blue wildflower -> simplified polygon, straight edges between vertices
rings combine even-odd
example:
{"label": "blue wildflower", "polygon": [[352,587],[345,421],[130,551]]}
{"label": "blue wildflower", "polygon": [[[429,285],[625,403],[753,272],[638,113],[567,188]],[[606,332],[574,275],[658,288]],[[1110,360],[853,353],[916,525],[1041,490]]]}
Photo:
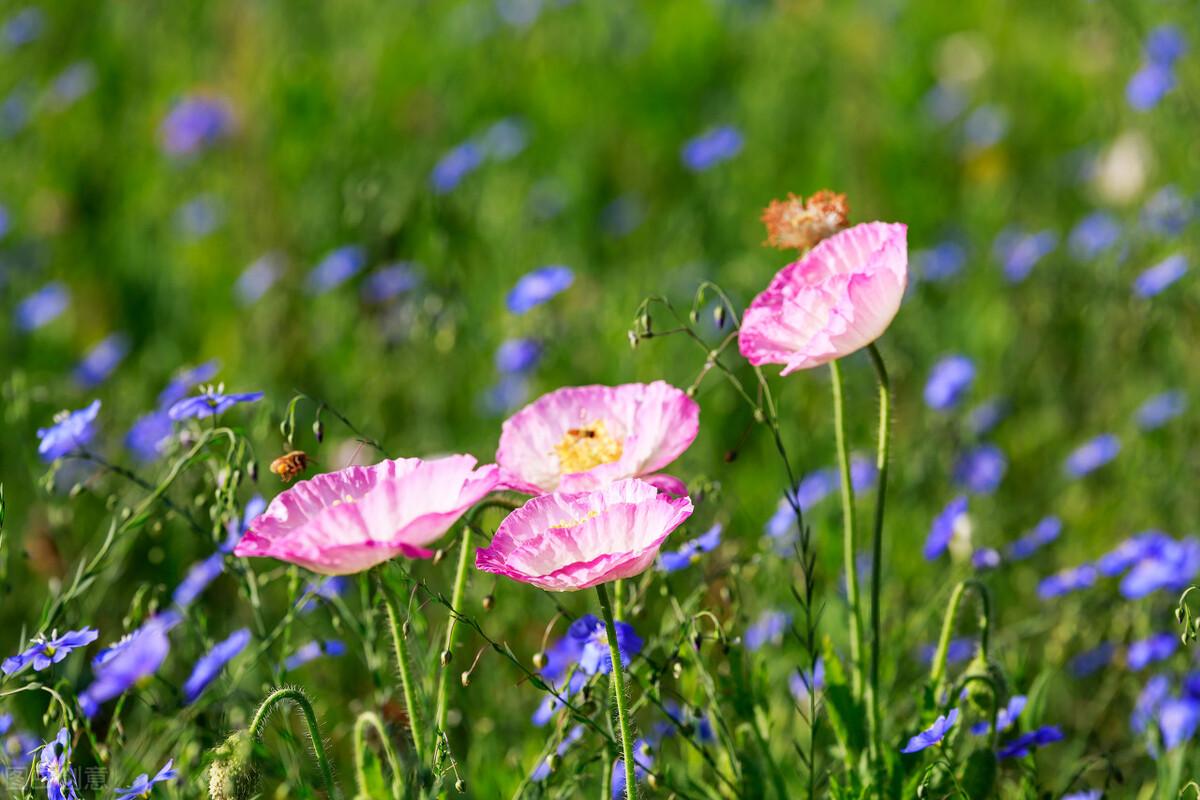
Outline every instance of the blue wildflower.
{"label": "blue wildflower", "polygon": [[3,239],[10,229],[10,223],[11,225],[9,210],[2,204],[0,204],[0,239]]}
{"label": "blue wildflower", "polygon": [[192,704],[210,683],[218,676],[226,664],[239,654],[251,640],[249,629],[243,628],[236,631],[223,641],[218,643],[205,655],[198,660],[184,686],[185,704]]}
{"label": "blue wildflower", "polygon": [[1034,267],[1058,246],[1058,235],[1047,229],[1036,233],[1025,233],[1007,229],[996,237],[993,253],[1002,266],[1005,277],[1012,283],[1018,283],[1026,279]]}
{"label": "blue wildflower", "polygon": [[199,395],[181,400],[170,407],[168,414],[172,420],[178,421],[191,418],[205,418],[219,415],[236,404],[255,402],[265,394],[261,391],[245,393],[225,394],[222,388],[209,387]]}
{"label": "blue wildflower", "polygon": [[521,277],[507,296],[506,303],[509,311],[515,314],[523,314],[535,307],[544,303],[571,286],[574,280],[574,274],[568,266],[552,265],[539,268]]}
{"label": "blue wildflower", "polygon": [[[306,585],[305,593],[310,596],[308,600],[304,602],[300,609],[301,613],[308,613],[316,608],[319,600],[332,600],[345,592],[349,584],[348,579],[344,576],[327,576],[315,581],[311,581]],[[252,520],[249,516],[249,505],[247,511],[247,518]]]}
{"label": "blue wildflower", "polygon": [[660,740],[674,735],[680,726],[685,730],[690,728],[696,740],[703,744],[715,741],[715,733],[707,714],[683,708],[673,700],[668,699],[663,702],[663,711],[675,724],[664,720],[654,724],[654,737]]}
{"label": "blue wildflower", "polygon": [[28,124],[31,114],[33,99],[33,91],[28,83],[23,83],[12,90],[0,104],[0,138],[8,138],[21,131]]}
{"label": "blue wildflower", "polygon": [[791,622],[791,616],[786,613],[774,610],[766,610],[755,623],[746,629],[743,639],[747,650],[756,651],[768,643],[779,644],[782,640],[784,633],[789,629]]}
{"label": "blue wildflower", "polygon": [[366,264],[367,259],[365,249],[355,245],[348,245],[331,250],[307,275],[306,286],[309,294],[320,294],[334,289],[361,271]]}
{"label": "blue wildflower", "polygon": [[480,146],[485,157],[494,161],[507,161],[520,154],[527,146],[529,137],[527,127],[518,118],[505,118],[494,123],[485,131],[480,140]]}
{"label": "blue wildflower", "polygon": [[45,782],[48,800],[78,800],[75,778],[70,764],[71,750],[69,733],[66,728],[61,728],[54,740],[48,741],[42,749],[37,768],[37,774]]}
{"label": "blue wildflower", "polygon": [[[654,762],[652,744],[644,738],[639,738],[634,742],[633,753],[635,781],[640,782],[644,780],[645,776],[652,767]],[[626,796],[626,778],[623,758],[619,758],[613,763],[611,784],[612,798],[616,799]]]}
{"label": "blue wildflower", "polygon": [[6,20],[0,31],[0,39],[3,43],[5,49],[16,48],[32,42],[39,37],[44,27],[45,17],[43,11],[35,6],[29,6],[18,11]]}
{"label": "blue wildflower", "polygon": [[91,404],[82,409],[69,412],[64,411],[55,417],[54,424],[50,427],[36,430],[40,441],[38,449],[39,456],[46,461],[53,461],[85,447],[91,442],[95,435],[94,424],[101,405],[99,400],[93,400]]}
{"label": "blue wildflower", "polygon": [[[27,769],[33,762],[33,756],[41,744],[41,740],[26,731],[16,731],[0,744],[0,750],[7,762],[8,772],[21,772]],[[0,773],[5,772],[1,768]]]}
{"label": "blue wildflower", "polygon": [[1072,452],[1064,463],[1064,470],[1069,476],[1077,478],[1085,476],[1112,461],[1118,454],[1120,450],[1120,441],[1114,434],[1101,434],[1089,440]]}
{"label": "blue wildflower", "polygon": [[743,146],[743,135],[733,126],[722,126],[708,130],[686,142],[681,149],[681,159],[687,168],[696,172],[704,171],[733,158],[740,152]]}
{"label": "blue wildflower", "polygon": [[660,552],[660,569],[668,573],[681,570],[698,561],[701,554],[711,552],[720,545],[723,527],[720,523],[716,523],[705,533],[693,540],[688,542],[678,551]]}
{"label": "blue wildflower", "polygon": [[1151,234],[1162,237],[1174,237],[1180,234],[1195,215],[1196,207],[1195,203],[1183,195],[1175,185],[1166,185],[1150,196],[1140,214],[1141,225]]}
{"label": "blue wildflower", "polygon": [[467,141],[448,151],[436,164],[430,176],[430,183],[436,194],[446,194],[458,186],[466,177],[477,169],[484,162],[484,151],[475,141]]}
{"label": "blue wildflower", "polygon": [[495,356],[495,366],[499,372],[507,374],[523,374],[532,370],[537,364],[541,358],[543,350],[541,343],[531,338],[518,338],[504,341],[497,350]]}
{"label": "blue wildflower", "polygon": [[638,197],[631,195],[623,195],[614,199],[601,210],[600,219],[600,224],[605,233],[616,238],[627,236],[639,227],[643,220],[645,215],[643,204]]}
{"label": "blue wildflower", "polygon": [[41,671],[64,660],[69,653],[75,649],[86,646],[98,638],[98,630],[86,627],[79,630],[69,631],[60,636],[55,631],[49,638],[39,637],[33,640],[30,647],[18,655],[4,660],[0,667],[5,675],[11,675],[21,671],[31,663],[35,671]]}
{"label": "blue wildflower", "polygon": [[93,89],[96,82],[96,72],[94,67],[90,62],[82,61],[69,65],[52,80],[50,88],[50,95],[53,107],[58,110],[64,109],[77,101]]}
{"label": "blue wildflower", "polygon": [[[1013,695],[1007,705],[997,713],[997,730],[1003,732],[1011,728],[1024,709],[1027,703],[1027,697],[1023,695]],[[982,735],[988,732],[990,728],[990,722],[984,721],[971,726],[972,735]]]}
{"label": "blue wildflower", "polygon": [[1152,62],[1171,66],[1186,52],[1186,41],[1181,32],[1176,26],[1169,24],[1162,24],[1153,29],[1148,35],[1144,45],[1146,57]]}
{"label": "blue wildflower", "polygon": [[991,147],[1002,141],[1009,127],[1008,117],[1004,110],[996,106],[990,105],[983,105],[972,111],[964,121],[963,133],[969,148],[981,150]]}
{"label": "blue wildflower", "polygon": [[323,656],[339,657],[346,652],[346,646],[341,640],[330,639],[325,641],[312,640],[299,647],[289,656],[284,660],[284,667],[288,670],[294,670]]}
{"label": "blue wildflower", "polygon": [[1062,800],[1101,800],[1103,793],[1101,790],[1083,790],[1078,792],[1074,792],[1063,796]]}
{"label": "blue wildflower", "polygon": [[1137,599],[1162,589],[1180,591],[1188,586],[1200,570],[1200,540],[1189,538],[1180,541],[1168,541],[1145,558],[1137,562],[1122,580],[1120,586],[1121,594],[1128,599]]}
{"label": "blue wildflower", "polygon": [[851,478],[851,485],[855,492],[862,492],[872,488],[877,478],[878,472],[874,459],[856,455],[851,458],[850,468]]}
{"label": "blue wildflower", "polygon": [[1183,413],[1187,406],[1187,397],[1185,393],[1177,390],[1160,393],[1149,398],[1135,411],[1135,419],[1139,428],[1145,431],[1156,430]]}
{"label": "blue wildflower", "polygon": [[13,721],[13,716],[8,713],[0,713],[0,736],[7,734],[11,728]]}
{"label": "blue wildflower", "polygon": [[173,423],[167,412],[155,411],[138,418],[127,433],[124,441],[126,446],[139,461],[148,462],[158,459],[163,453],[167,442],[173,431]]}
{"label": "blue wildflower", "polygon": [[956,86],[939,83],[933,86],[925,95],[922,102],[924,109],[935,122],[943,125],[947,124],[960,115],[967,106],[967,98],[963,91]]}
{"label": "blue wildflower", "polygon": [[1142,66],[1130,79],[1126,87],[1126,99],[1131,107],[1139,111],[1146,111],[1157,105],[1174,87],[1176,81],[1174,71],[1169,67],[1161,64],[1147,63]]}
{"label": "blue wildflower", "polygon": [[825,687],[825,667],[823,658],[818,657],[814,670],[810,673],[803,670],[794,671],[789,678],[789,688],[794,699],[798,702],[806,700],[811,692],[819,692]]}
{"label": "blue wildflower", "polygon": [[966,251],[962,244],[955,241],[944,241],[930,248],[913,253],[913,261],[917,272],[924,281],[939,282],[947,280],[960,273],[966,261]]}
{"label": "blue wildflower", "polygon": [[502,415],[518,407],[528,398],[529,392],[528,380],[522,375],[505,375],[495,384],[486,390],[483,400],[483,406],[490,413],[494,415]]}
{"label": "blue wildflower", "polygon": [[[585,614],[570,625],[568,634],[583,643],[579,656],[579,667],[586,675],[609,674],[612,670],[612,659],[605,624],[593,614]],[[633,656],[641,652],[644,643],[630,624],[617,620],[615,624],[618,648],[623,668],[628,668]]]}
{"label": "blue wildflower", "polygon": [[157,671],[169,651],[167,632],[179,619],[176,615],[164,614],[150,619],[139,628],[116,644],[102,651],[92,661],[94,680],[79,697],[80,706],[89,718],[98,712],[100,705],[120,695]]}
{"label": "blue wildflower", "polygon": [[1110,577],[1120,574],[1144,559],[1154,557],[1173,540],[1165,533],[1158,530],[1149,530],[1137,534],[1123,541],[1113,550],[1102,556],[1097,562],[1098,569],[1104,575]]}
{"label": "blue wildflower", "polygon": [[534,725],[541,727],[551,721],[563,704],[559,697],[566,699],[579,691],[587,683],[587,677],[582,671],[575,670],[570,675],[569,679],[563,680],[557,688],[558,697],[548,692],[543,698],[531,719]]}
{"label": "blue wildflower", "polygon": [[[584,733],[584,729],[582,725],[575,725],[568,731],[566,735],[556,748],[556,753],[560,758],[568,751],[570,747],[582,737]],[[535,782],[543,781],[551,772],[549,759],[542,759],[531,774],[530,779]]]}
{"label": "blue wildflower", "polygon": [[259,300],[272,288],[282,275],[283,271],[283,262],[281,257],[274,253],[269,253],[260,257],[250,264],[239,276],[234,285],[234,295],[241,306],[250,306]]}
{"label": "blue wildflower", "polygon": [[1135,294],[1143,298],[1149,298],[1157,295],[1182,278],[1188,270],[1187,258],[1183,254],[1177,253],[1140,273],[1133,285]]}
{"label": "blue wildflower", "polygon": [[1035,748],[1042,747],[1066,738],[1057,726],[1044,726],[1035,730],[1019,736],[997,752],[998,759],[1018,758],[1026,756]]}
{"label": "blue wildflower", "polygon": [[1162,632],[1130,644],[1126,656],[1127,667],[1135,671],[1139,671],[1152,664],[1166,659],[1173,655],[1179,644],[1178,637],[1170,633]]}
{"label": "blue wildflower", "polygon": [[979,404],[968,412],[966,420],[967,429],[975,436],[983,436],[991,432],[1003,419],[1008,413],[1008,402],[1000,398],[991,398]]}
{"label": "blue wildflower", "polygon": [[1200,703],[1188,698],[1171,698],[1162,703],[1158,711],[1158,721],[1164,744],[1167,750],[1172,750],[1192,739],[1200,722]]}
{"label": "blue wildflower", "polygon": [[173,759],[171,759],[159,770],[153,778],[144,773],[138,776],[130,787],[116,789],[116,800],[131,800],[135,798],[148,798],[152,792],[154,785],[176,779],[178,775],[177,771],[173,769]]}
{"label": "blue wildflower", "polygon": [[946,356],[935,364],[931,371],[924,390],[925,403],[932,409],[938,411],[946,411],[956,406],[970,387],[975,377],[975,367],[971,360],[961,355]]}
{"label": "blue wildflower", "polygon": [[982,444],[963,454],[956,463],[954,469],[954,478],[957,483],[968,491],[980,494],[989,494],[995,491],[1003,479],[1007,468],[1007,460],[1000,448],[992,444]]}
{"label": "blue wildflower", "polygon": [[416,287],[420,280],[414,262],[397,262],[380,267],[367,276],[362,285],[362,296],[365,301],[376,303],[384,303]]}
{"label": "blue wildflower", "polygon": [[1163,702],[1168,698],[1170,691],[1170,683],[1166,675],[1157,675],[1149,679],[1139,694],[1134,706],[1130,721],[1131,728],[1136,734],[1145,732],[1156,715]]}
{"label": "blue wildflower", "polygon": [[1122,228],[1112,215],[1101,211],[1096,211],[1086,216],[1074,226],[1069,236],[1069,248],[1074,257],[1081,260],[1096,258],[1113,247],[1118,242]]}
{"label": "blue wildflower", "polygon": [[1061,520],[1056,516],[1047,516],[1039,521],[1031,530],[1012,544],[1009,550],[1010,557],[1015,560],[1022,560],[1032,555],[1044,546],[1056,540],[1061,533],[1062,527]]}
{"label": "blue wildflower", "polygon": [[999,567],[1002,561],[1000,553],[995,548],[981,548],[974,551],[972,555],[972,564],[974,568],[981,571],[993,569]]}
{"label": "blue wildflower", "polygon": [[219,551],[205,559],[192,565],[183,580],[174,591],[172,597],[173,603],[180,608],[187,608],[224,570],[224,554]]}
{"label": "blue wildflower", "polygon": [[187,396],[189,391],[198,384],[210,381],[217,373],[219,369],[219,362],[214,359],[194,367],[184,368],[174,376],[160,394],[158,398],[158,404],[160,408],[165,409]]}
{"label": "blue wildflower", "polygon": [[[948,643],[946,661],[948,665],[960,663],[969,659],[975,654],[976,645],[974,639],[965,637],[955,637]],[[932,642],[921,647],[919,657],[924,664],[930,665],[936,655],[937,645]]]}
{"label": "blue wildflower", "polygon": [[937,559],[948,547],[954,535],[956,529],[962,525],[968,511],[968,499],[964,496],[957,496],[935,517],[925,543],[923,552],[925,559],[931,561]]}
{"label": "blue wildflower", "polygon": [[958,708],[953,708],[948,715],[938,717],[930,727],[910,738],[907,744],[900,752],[907,754],[916,753],[941,742],[950,731],[958,719],[959,713]]}
{"label": "blue wildflower", "polygon": [[175,219],[177,227],[190,238],[197,239],[209,235],[217,229],[222,221],[223,213],[220,203],[214,196],[207,194],[202,194],[191,199],[182,204],[176,211]]}
{"label": "blue wildflower", "polygon": [[20,302],[15,309],[15,319],[17,328],[22,331],[29,332],[45,326],[60,316],[69,305],[70,297],[65,285],[59,282],[49,282]]}
{"label": "blue wildflower", "polygon": [[164,119],[160,128],[160,137],[163,148],[168,154],[179,156],[190,155],[212,145],[227,135],[232,128],[233,118],[232,110],[227,101],[221,98],[196,95],[184,98],[175,104]]}
{"label": "blue wildflower", "polygon": [[1044,600],[1054,598],[1092,586],[1097,578],[1097,569],[1091,565],[1085,564],[1078,567],[1066,569],[1044,579],[1038,584],[1037,591],[1039,598]]}
{"label": "blue wildflower", "polygon": [[75,381],[84,389],[92,389],[106,380],[129,353],[130,345],[128,337],[119,333],[107,337],[89,350],[75,370],[74,375]]}

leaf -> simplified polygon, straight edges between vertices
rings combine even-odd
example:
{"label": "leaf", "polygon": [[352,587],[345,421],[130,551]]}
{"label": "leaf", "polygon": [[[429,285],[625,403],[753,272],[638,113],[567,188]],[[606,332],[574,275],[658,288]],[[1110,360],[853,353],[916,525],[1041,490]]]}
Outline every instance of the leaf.
{"label": "leaf", "polygon": [[998,769],[997,759],[994,753],[989,749],[979,749],[970,754],[966,762],[960,781],[963,788],[971,800],[985,800],[993,796]]}
{"label": "leaf", "polygon": [[363,757],[363,767],[361,773],[361,782],[359,786],[359,797],[371,798],[371,800],[385,800],[391,795],[388,786],[388,782],[385,777],[381,760],[370,748],[366,748]]}
{"label": "leaf", "polygon": [[839,742],[847,753],[851,762],[857,761],[866,744],[866,734],[864,725],[865,715],[862,707],[854,698],[846,679],[845,672],[830,640],[826,637],[823,647],[826,686],[825,690],[826,704],[831,725]]}

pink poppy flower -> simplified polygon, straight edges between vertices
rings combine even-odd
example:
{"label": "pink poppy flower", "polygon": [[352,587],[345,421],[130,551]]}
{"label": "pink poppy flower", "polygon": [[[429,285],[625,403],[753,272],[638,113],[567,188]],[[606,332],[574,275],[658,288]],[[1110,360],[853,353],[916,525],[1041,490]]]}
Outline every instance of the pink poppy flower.
{"label": "pink poppy flower", "polygon": [[821,365],[859,350],[879,338],[897,313],[907,284],[907,225],[873,222],[854,226],[819,242],[808,253],[776,274],[766,290],[757,296],[746,311],[739,334],[739,350],[753,365],[784,364],[783,375]]}
{"label": "pink poppy flower", "polygon": [[662,381],[647,384],[601,385],[562,388],[543,396],[504,422],[496,459],[503,472],[505,486],[535,495],[555,491],[580,491],[599,488],[616,480],[650,475],[674,461],[696,439],[699,423],[699,406],[683,392]]}
{"label": "pink poppy flower", "polygon": [[355,466],[302,481],[275,497],[262,515],[253,520],[233,552],[238,556],[271,557],[294,563],[321,574],[340,575],[360,572],[397,556],[428,557],[433,553],[423,547],[441,537],[461,515],[495,488],[500,478],[496,464],[476,468],[476,458],[464,454],[426,461],[418,458],[386,460],[370,467]]}
{"label": "pink poppy flower", "polygon": [[502,522],[488,547],[476,551],[476,567],[483,571],[499,574],[552,591],[573,591],[640,574],[652,564],[667,536],[693,513],[690,498],[668,498],[653,486],[639,479],[625,479],[593,491],[544,495],[531,499]]}

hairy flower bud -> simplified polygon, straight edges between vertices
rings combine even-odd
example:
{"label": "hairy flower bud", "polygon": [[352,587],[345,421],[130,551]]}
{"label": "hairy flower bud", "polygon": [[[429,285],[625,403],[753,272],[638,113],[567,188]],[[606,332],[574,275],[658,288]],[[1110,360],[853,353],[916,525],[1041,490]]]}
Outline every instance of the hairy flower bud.
{"label": "hairy flower bud", "polygon": [[209,791],[211,800],[247,800],[257,794],[259,780],[257,771],[253,762],[253,742],[247,731],[240,731],[233,734],[213,751],[213,760],[209,769]]}

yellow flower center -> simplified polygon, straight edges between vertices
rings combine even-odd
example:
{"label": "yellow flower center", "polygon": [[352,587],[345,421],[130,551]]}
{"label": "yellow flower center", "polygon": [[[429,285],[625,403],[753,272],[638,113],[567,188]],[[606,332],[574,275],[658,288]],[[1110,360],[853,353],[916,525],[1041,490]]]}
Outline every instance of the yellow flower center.
{"label": "yellow flower center", "polygon": [[585,522],[599,515],[599,511],[592,510],[585,517],[574,520],[564,521],[550,526],[550,529],[565,529],[575,527],[581,525]]}
{"label": "yellow flower center", "polygon": [[561,474],[568,474],[585,472],[599,465],[614,462],[621,458],[623,451],[622,443],[609,434],[604,420],[597,420],[584,426],[568,429],[558,444],[553,447],[559,460]]}

